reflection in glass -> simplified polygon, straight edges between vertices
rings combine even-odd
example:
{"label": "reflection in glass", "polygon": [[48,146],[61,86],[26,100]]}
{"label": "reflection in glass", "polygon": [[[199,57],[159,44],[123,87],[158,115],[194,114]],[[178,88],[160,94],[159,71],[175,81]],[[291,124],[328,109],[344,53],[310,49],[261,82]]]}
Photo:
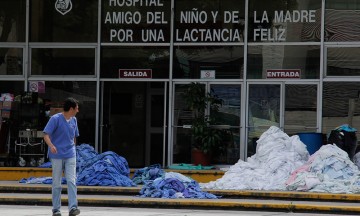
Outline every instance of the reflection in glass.
{"label": "reflection in glass", "polygon": [[[212,154],[211,164],[234,164],[239,160],[240,156],[240,114],[241,86],[233,84],[211,84],[211,94],[221,100],[223,104],[217,112],[211,112],[212,119],[215,123],[211,127],[221,130],[221,145],[216,146]],[[184,84],[179,84],[175,86],[174,111],[173,136],[173,147],[174,163],[190,163],[191,159],[189,156],[192,148],[193,138],[191,129],[192,121],[195,115],[193,110],[191,110],[187,107],[183,97],[183,93],[188,85]],[[204,91],[206,86],[203,84]]]}
{"label": "reflection in glass", "polygon": [[23,50],[20,48],[0,48],[0,75],[21,75],[23,72]]}
{"label": "reflection in glass", "polygon": [[25,32],[26,26],[25,27],[26,14],[26,0],[1,0],[0,3],[0,42],[25,42]]}
{"label": "reflection in glass", "polygon": [[[260,46],[248,46],[248,72],[247,77],[250,79],[262,79],[269,78],[267,74],[268,70],[281,70],[281,72],[287,72],[287,69],[291,69],[300,70],[300,79],[315,79],[319,78],[320,64],[320,46],[285,45],[262,45]],[[277,78],[299,78],[296,76],[292,77],[291,74],[289,76],[279,77]]]}
{"label": "reflection in glass", "polygon": [[31,56],[32,60],[31,65],[31,75],[95,75],[95,50],[87,48],[44,48],[31,48]]}
{"label": "reflection in glass", "polygon": [[258,140],[262,133],[269,129],[270,126],[275,126],[279,127],[280,117],[280,85],[276,84],[271,84],[267,85],[263,84],[253,84],[249,86],[249,97],[248,126],[248,139],[247,156],[249,157],[256,153],[256,141]]}
{"label": "reflection in glass", "polygon": [[152,78],[169,78],[169,47],[103,47],[101,51],[101,78],[119,78],[119,69],[152,69]]}
{"label": "reflection in glass", "polygon": [[96,82],[90,82],[68,81],[45,81],[45,93],[39,93],[39,97],[40,97],[44,100],[45,108],[49,112],[51,108],[62,107],[62,103],[65,98],[69,97],[73,97],[79,100],[79,112],[76,116],[78,121],[78,124],[80,135],[77,140],[77,143],[80,144],[85,143],[94,146],[95,142],[95,133],[96,111]]}
{"label": "reflection in glass", "polygon": [[329,76],[359,76],[360,74],[360,64],[359,66],[360,58],[360,47],[330,47],[328,48],[327,49],[327,71],[326,75]]}
{"label": "reflection in glass", "polygon": [[313,0],[311,1],[295,0],[275,1],[249,0],[249,19],[248,42],[319,42],[321,38],[321,0]]}
{"label": "reflection in glass", "polygon": [[360,33],[359,35],[360,29],[360,15],[359,11],[360,7],[360,2],[357,0],[341,0],[343,1],[335,0],[325,0],[325,31],[324,40],[327,41],[359,41],[360,39]]}
{"label": "reflection in glass", "polygon": [[322,123],[323,127],[322,129],[322,133],[327,134],[332,130],[339,126],[344,124],[348,124],[358,130],[357,137],[360,137],[359,131],[360,125],[360,98],[359,100],[360,92],[360,82],[324,82],[323,89],[323,100]]}
{"label": "reflection in glass", "polygon": [[175,27],[174,32],[175,42],[244,42],[244,37],[243,35],[245,18],[245,0],[199,0],[195,1],[191,0],[175,0]]}
{"label": "reflection in glass", "polygon": [[[140,42],[147,43],[159,43],[170,42],[171,5],[171,1],[167,0],[159,1],[113,1],[105,0],[107,1],[102,1],[103,5],[101,38],[102,42],[121,43],[136,43]],[[131,6],[127,6],[129,2],[131,2]],[[151,4],[151,7],[146,5]]]}
{"label": "reflection in glass", "polygon": [[234,79],[238,79],[243,77],[243,46],[236,46],[220,47],[208,46],[206,47],[176,47],[174,57],[174,69],[173,67],[174,74],[174,78],[190,78],[197,79],[201,78],[201,72],[210,70],[215,72],[215,79],[226,79],[230,78]]}
{"label": "reflection in glass", "polygon": [[0,81],[0,96],[2,92],[3,93],[9,93],[14,95],[15,96],[24,92],[24,82],[22,81]]}
{"label": "reflection in glass", "polygon": [[239,160],[240,156],[240,115],[241,107],[240,103],[241,99],[241,85],[223,84],[211,84],[211,94],[222,100],[222,105],[216,113],[215,116],[217,122],[215,128],[217,124],[219,128],[223,130],[222,137],[222,144],[214,155],[214,162],[224,164],[234,164]]}
{"label": "reflection in glass", "polygon": [[[193,111],[188,108],[184,99],[183,94],[187,87],[187,85],[180,84],[175,86],[174,104],[173,121],[173,163],[191,163],[191,151],[192,137],[191,126],[194,115]],[[205,84],[204,87],[205,90]]]}
{"label": "reflection in glass", "polygon": [[97,42],[98,4],[98,0],[77,1],[71,0],[72,6],[66,14],[59,13],[55,8],[55,1],[31,0],[30,3],[30,41],[35,42]]}
{"label": "reflection in glass", "polygon": [[316,125],[317,127],[317,86],[315,85],[286,84],[285,89],[285,106],[284,127],[284,131],[288,134],[295,134],[299,132],[316,132],[317,130]]}

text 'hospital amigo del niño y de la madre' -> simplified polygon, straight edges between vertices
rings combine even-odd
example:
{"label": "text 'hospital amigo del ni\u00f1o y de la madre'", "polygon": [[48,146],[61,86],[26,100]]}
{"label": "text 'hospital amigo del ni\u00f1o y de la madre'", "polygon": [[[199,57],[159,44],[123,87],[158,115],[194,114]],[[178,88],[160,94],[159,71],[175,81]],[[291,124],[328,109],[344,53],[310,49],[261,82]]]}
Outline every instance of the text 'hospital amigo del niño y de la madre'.
{"label": "text 'hospital amigo del ni\u00f1o y de la madre'", "polygon": [[[169,31],[169,16],[166,17],[163,0],[108,0],[108,5],[109,11],[104,12],[104,18],[103,23],[109,27],[108,42],[141,42],[145,43],[168,42],[163,31]],[[174,34],[175,42],[239,42],[243,41],[242,30],[242,25],[235,25],[245,22],[241,19],[239,10],[211,11],[200,10],[196,8],[191,8],[193,9],[180,11],[175,20],[178,20],[179,24],[187,27],[182,28],[175,28]],[[254,11],[254,24],[269,23],[282,23],[315,22],[315,10],[300,10],[286,11],[281,10],[273,12],[275,13],[270,17],[267,11],[258,12]],[[286,28],[271,28],[267,29],[260,27],[253,29],[253,38],[249,40],[257,41],[285,41],[286,32]],[[137,28],[136,25],[151,25],[151,28]],[[141,8],[149,8],[149,11],[141,12]],[[208,28],[212,24],[216,24],[216,28]],[[219,21],[224,24],[219,26]],[[159,9],[154,11],[154,7]],[[155,29],[154,26],[159,25]],[[201,25],[205,26],[202,29]]]}

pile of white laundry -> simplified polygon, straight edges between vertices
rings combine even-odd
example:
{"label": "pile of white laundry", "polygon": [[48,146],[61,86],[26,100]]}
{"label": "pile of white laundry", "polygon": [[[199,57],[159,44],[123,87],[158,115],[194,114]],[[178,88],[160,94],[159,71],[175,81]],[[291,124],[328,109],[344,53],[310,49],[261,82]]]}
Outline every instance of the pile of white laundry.
{"label": "pile of white laundry", "polygon": [[244,190],[289,190],[340,193],[360,193],[360,173],[358,167],[351,161],[346,153],[335,145],[330,144],[322,146],[319,150],[310,157],[305,145],[297,135],[289,136],[277,127],[273,126],[262,134],[257,142],[256,154],[248,158],[247,162],[240,160],[235,164],[229,168],[222,178],[206,183],[200,183],[201,187],[205,189]]}
{"label": "pile of white laundry", "polygon": [[349,158],[347,153],[334,144],[329,144],[323,146],[309,158],[308,162],[294,171],[288,179],[286,183],[288,191],[290,190],[318,192],[341,193],[360,193],[360,173],[358,168]]}

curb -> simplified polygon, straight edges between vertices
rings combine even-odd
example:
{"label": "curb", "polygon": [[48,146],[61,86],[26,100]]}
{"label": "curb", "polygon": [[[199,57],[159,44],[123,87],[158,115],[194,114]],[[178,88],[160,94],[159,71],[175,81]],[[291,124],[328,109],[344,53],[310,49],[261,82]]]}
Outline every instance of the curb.
{"label": "curb", "polygon": [[[279,201],[273,200],[273,202],[265,200],[248,201],[236,200],[213,200],[191,199],[171,199],[151,198],[129,197],[114,197],[90,198],[79,197],[78,200],[79,204],[85,206],[97,206],[102,207],[106,206],[117,207],[148,207],[157,208],[161,207],[182,209],[180,208],[203,209],[239,210],[275,211],[290,212],[339,213],[346,214],[353,213],[360,214],[360,206],[342,205],[331,205],[324,203],[325,204],[298,203],[291,201]],[[27,205],[51,205],[51,198],[49,194],[47,199],[47,197],[22,197],[2,196],[0,199],[0,203],[4,204]],[[62,203],[67,203],[67,198],[62,198]]]}

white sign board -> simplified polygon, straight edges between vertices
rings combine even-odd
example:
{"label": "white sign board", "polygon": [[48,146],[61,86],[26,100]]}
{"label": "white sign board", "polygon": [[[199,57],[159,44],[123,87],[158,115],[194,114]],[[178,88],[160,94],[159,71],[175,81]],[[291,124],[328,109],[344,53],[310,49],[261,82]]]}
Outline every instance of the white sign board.
{"label": "white sign board", "polygon": [[201,70],[201,79],[215,79],[215,70]]}

